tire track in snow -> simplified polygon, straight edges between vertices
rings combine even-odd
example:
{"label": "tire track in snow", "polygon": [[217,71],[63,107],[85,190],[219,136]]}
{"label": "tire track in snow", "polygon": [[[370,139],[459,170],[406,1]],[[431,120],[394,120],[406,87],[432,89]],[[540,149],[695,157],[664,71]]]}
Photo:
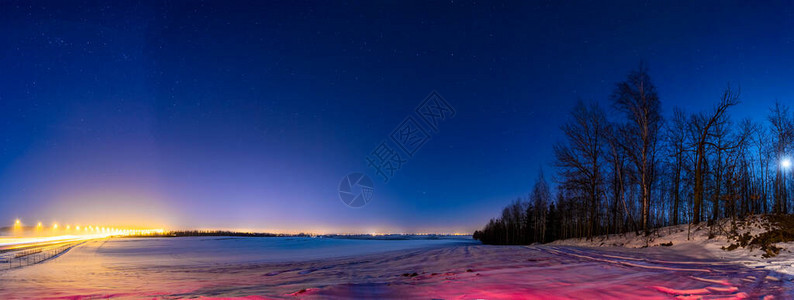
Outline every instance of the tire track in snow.
{"label": "tire track in snow", "polygon": [[573,253],[573,251],[561,251],[557,249],[553,248],[546,249],[554,254],[558,254],[567,255],[575,257],[580,258],[597,261],[614,264],[618,264],[633,267],[660,270],[676,271],[697,272],[701,272],[708,273],[713,272],[709,269],[687,268],[680,268],[663,266],[659,266],[642,264],[632,262],[617,260],[613,260],[584,255]]}
{"label": "tire track in snow", "polygon": [[[660,292],[673,296],[677,299],[747,299],[749,290],[777,293],[784,287],[779,285],[779,278],[770,275],[766,270],[749,269],[737,264],[723,261],[678,261],[656,260],[641,258],[620,256],[601,253],[597,250],[562,247],[540,248],[555,255],[565,255],[575,258],[620,265],[655,270],[693,272],[698,272],[706,276],[699,277],[691,275],[687,277],[696,281],[720,285],[718,286],[703,286],[695,288],[689,283],[690,288],[679,289],[658,285],[652,285],[648,287]],[[664,264],[683,265],[694,265],[703,266],[703,268],[694,268],[664,265]],[[741,275],[746,275],[753,280],[744,279]],[[654,265],[642,264],[638,262],[646,262]],[[679,284],[675,280],[668,283]],[[752,274],[757,276],[747,275]]]}

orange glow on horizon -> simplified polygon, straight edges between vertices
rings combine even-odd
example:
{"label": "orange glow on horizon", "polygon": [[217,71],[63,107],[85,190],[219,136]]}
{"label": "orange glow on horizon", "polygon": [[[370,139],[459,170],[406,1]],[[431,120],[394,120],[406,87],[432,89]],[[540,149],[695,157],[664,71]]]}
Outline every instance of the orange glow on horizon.
{"label": "orange glow on horizon", "polygon": [[[22,238],[26,239],[53,238],[59,237],[84,239],[89,238],[96,238],[116,236],[141,236],[162,234],[166,232],[165,230],[160,228],[154,229],[135,226],[125,227],[96,226],[92,225],[82,227],[79,225],[74,225],[68,224],[64,227],[56,222],[52,223],[51,230],[45,230],[44,226],[42,222],[37,222],[36,226],[27,228],[23,227],[20,219],[15,219],[13,223],[13,231],[10,231],[11,239],[17,239]],[[9,240],[9,237],[0,236],[0,240]]]}
{"label": "orange glow on horizon", "polygon": [[[18,218],[13,221],[13,230],[6,231],[10,236],[19,237],[45,237],[63,235],[69,235],[82,236],[87,235],[110,236],[124,236],[153,235],[166,233],[167,231],[163,229],[155,227],[131,226],[119,226],[114,224],[114,226],[78,225],[74,223],[70,224],[62,224],[54,222],[50,226],[51,230],[44,228],[42,222],[38,222],[35,227],[32,226],[24,227],[20,219]],[[227,231],[245,233],[297,234],[305,234],[313,236],[329,234],[352,235],[359,235],[363,234],[375,236],[398,234],[429,235],[447,235],[466,236],[471,234],[459,230],[441,231],[409,231],[389,229],[371,229],[364,232],[352,230],[350,231],[343,231],[329,230],[325,228],[309,228],[298,230],[287,230],[275,228],[264,229],[258,228],[178,228],[171,231],[187,230],[206,231]],[[1,234],[0,238],[4,238]]]}

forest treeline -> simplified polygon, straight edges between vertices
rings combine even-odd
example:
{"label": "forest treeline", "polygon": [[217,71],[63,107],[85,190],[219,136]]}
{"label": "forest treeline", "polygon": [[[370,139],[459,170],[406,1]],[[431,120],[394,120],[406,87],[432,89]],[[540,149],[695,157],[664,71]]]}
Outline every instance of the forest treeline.
{"label": "forest treeline", "polygon": [[756,122],[748,119],[736,121],[731,119],[730,113],[740,102],[740,91],[729,86],[720,95],[716,95],[712,110],[700,112],[688,112],[676,107],[667,118],[661,114],[661,102],[646,68],[641,66],[629,73],[625,81],[617,83],[610,97],[611,106],[608,110],[595,103],[578,102],[570,113],[569,120],[560,128],[565,139],[554,146],[555,190],[553,195],[542,171],[528,197],[518,199],[503,209],[501,216],[493,219],[482,229],[474,232],[474,238],[488,244],[523,244],[628,232],[647,233],[654,228],[679,224],[709,222],[724,218],[740,218],[753,214],[790,214],[793,209],[789,193],[792,172],[789,157],[794,139],[794,121],[785,104],[777,103],[771,106],[764,122]]}

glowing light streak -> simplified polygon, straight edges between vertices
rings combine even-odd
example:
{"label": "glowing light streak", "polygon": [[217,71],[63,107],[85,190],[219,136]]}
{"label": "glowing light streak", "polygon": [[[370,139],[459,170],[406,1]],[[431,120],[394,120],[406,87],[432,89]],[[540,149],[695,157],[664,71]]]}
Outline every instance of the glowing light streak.
{"label": "glowing light streak", "polygon": [[19,244],[33,244],[49,242],[57,240],[66,240],[77,239],[79,240],[112,237],[117,236],[144,236],[157,235],[165,233],[164,229],[119,228],[115,227],[90,225],[86,226],[74,225],[68,224],[63,226],[56,223],[52,224],[51,230],[44,230],[44,226],[42,222],[37,222],[36,226],[32,228],[24,228],[20,219],[15,219],[13,223],[13,235],[8,237],[0,236],[0,250]]}

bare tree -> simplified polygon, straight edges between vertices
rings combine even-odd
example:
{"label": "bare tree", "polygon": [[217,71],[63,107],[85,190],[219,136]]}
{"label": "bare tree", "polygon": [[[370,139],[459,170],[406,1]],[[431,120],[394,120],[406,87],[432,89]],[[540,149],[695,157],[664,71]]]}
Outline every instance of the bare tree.
{"label": "bare tree", "polygon": [[528,212],[528,217],[532,222],[533,233],[532,231],[534,241],[545,241],[547,209],[551,201],[551,195],[549,187],[541,169],[531,192],[529,202],[532,208],[532,216]]}
{"label": "bare tree", "polygon": [[654,179],[658,138],[658,134],[663,123],[663,119],[660,113],[660,101],[654,85],[652,84],[646,68],[641,64],[638,70],[631,72],[626,81],[618,83],[612,97],[614,103],[617,108],[625,113],[628,120],[621,129],[621,136],[622,146],[626,149],[626,153],[636,169],[637,181],[641,188],[642,222],[641,226],[644,232],[648,233],[649,214],[651,195]]}
{"label": "bare tree", "polygon": [[666,136],[666,140],[668,148],[669,157],[671,158],[670,167],[670,173],[672,184],[671,188],[672,204],[672,225],[678,225],[679,221],[679,214],[681,187],[681,179],[684,168],[684,163],[686,152],[686,134],[687,126],[685,113],[679,109],[674,109],[672,121],[667,128]]}
{"label": "bare tree", "polygon": [[780,164],[785,158],[786,153],[789,149],[794,138],[794,125],[788,111],[788,107],[777,102],[770,111],[768,118],[771,124],[772,137],[774,138],[773,149],[776,159],[774,191],[775,202],[773,208],[776,213],[788,213],[787,198],[787,194],[784,175],[783,168]]}
{"label": "bare tree", "polygon": [[725,119],[716,123],[713,127],[714,136],[713,143],[713,149],[715,154],[712,173],[713,177],[711,199],[712,197],[712,213],[711,220],[715,220],[719,219],[720,213],[720,199],[723,193],[723,184],[727,161],[727,151],[731,150],[730,141],[728,136],[731,124],[727,114],[723,114],[721,117]]}
{"label": "bare tree", "polygon": [[599,198],[602,181],[601,166],[602,162],[599,160],[602,156],[603,138],[607,127],[607,123],[603,111],[595,104],[587,106],[580,101],[571,113],[572,120],[561,127],[567,139],[567,143],[555,145],[554,150],[556,160],[555,164],[560,170],[563,188],[576,192],[586,200],[589,224],[585,227],[588,238],[592,237],[596,226]]}
{"label": "bare tree", "polygon": [[758,183],[760,191],[760,196],[758,200],[761,201],[759,210],[765,214],[769,212],[768,204],[770,187],[770,179],[769,168],[771,159],[773,156],[773,152],[769,140],[769,131],[764,127],[759,127],[754,136],[755,137],[754,141],[757,148],[757,161]]}
{"label": "bare tree", "polygon": [[690,121],[691,131],[693,135],[695,157],[694,180],[693,194],[694,198],[693,203],[693,223],[698,224],[702,217],[702,210],[704,194],[704,181],[706,166],[706,145],[716,146],[711,140],[717,135],[714,128],[725,122],[724,115],[728,108],[739,103],[739,93],[734,91],[729,86],[723,93],[721,100],[708,119],[704,114],[698,114],[693,116]]}

